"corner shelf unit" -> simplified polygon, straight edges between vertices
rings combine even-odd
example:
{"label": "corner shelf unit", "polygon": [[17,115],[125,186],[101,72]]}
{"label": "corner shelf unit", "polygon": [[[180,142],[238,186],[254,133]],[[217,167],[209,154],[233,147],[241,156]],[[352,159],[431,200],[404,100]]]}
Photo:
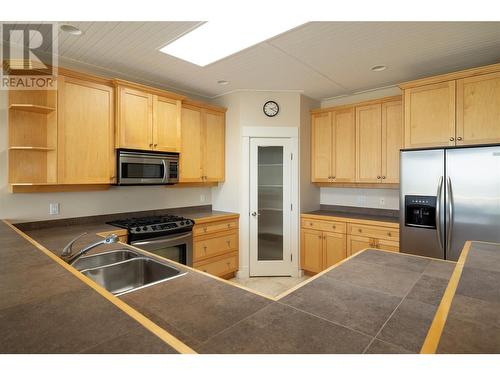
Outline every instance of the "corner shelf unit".
{"label": "corner shelf unit", "polygon": [[53,90],[10,90],[9,95],[9,184],[55,184],[57,180],[57,92]]}

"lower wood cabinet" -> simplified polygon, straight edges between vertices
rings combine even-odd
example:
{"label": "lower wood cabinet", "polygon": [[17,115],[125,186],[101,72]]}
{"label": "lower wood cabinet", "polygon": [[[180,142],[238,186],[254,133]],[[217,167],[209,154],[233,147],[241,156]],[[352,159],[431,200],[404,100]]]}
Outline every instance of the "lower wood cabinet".
{"label": "lower wood cabinet", "polygon": [[197,269],[219,277],[228,278],[233,277],[239,266],[239,251],[238,218],[233,218],[229,219],[222,217],[221,219],[195,225],[193,229],[193,267]]}
{"label": "lower wood cabinet", "polygon": [[399,229],[397,224],[389,223],[385,226],[378,222],[371,224],[366,220],[358,220],[345,218],[303,214],[301,224],[301,267],[305,272],[318,273],[354,254],[366,248],[372,248],[399,252]]}

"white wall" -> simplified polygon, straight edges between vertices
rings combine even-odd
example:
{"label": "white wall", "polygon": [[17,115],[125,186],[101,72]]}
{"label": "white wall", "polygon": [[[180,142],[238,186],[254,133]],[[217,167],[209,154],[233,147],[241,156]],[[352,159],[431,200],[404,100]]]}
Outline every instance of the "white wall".
{"label": "white wall", "polygon": [[[211,194],[209,188],[168,188],[160,186],[144,187],[113,187],[107,191],[83,192],[13,194],[8,192],[8,111],[7,106],[9,94],[5,91],[0,91],[0,219],[8,219],[17,222],[53,219],[61,218],[146,210],[198,205],[211,203]],[[60,215],[48,215],[48,209],[51,202],[60,202]],[[204,198],[203,203],[200,197]]]}
{"label": "white wall", "polygon": [[[334,205],[391,209],[399,209],[399,190],[387,189],[371,189],[349,188],[320,188],[320,203],[327,205]],[[357,93],[352,95],[326,99],[321,102],[321,108],[350,104],[389,96],[400,95],[402,91],[397,87],[390,87],[386,88],[378,89]]]}
{"label": "white wall", "polygon": [[321,188],[320,199],[321,204],[328,205],[335,205],[361,207],[388,209],[399,209],[399,190],[395,189],[371,189],[349,188]]}
{"label": "white wall", "polygon": [[310,110],[314,108],[318,108],[320,103],[317,101],[308,97],[301,95],[300,100],[300,127],[299,138],[300,173],[299,177],[300,185],[300,193],[299,197],[300,201],[300,209],[302,213],[319,209],[320,203],[320,189],[315,185],[311,183],[311,119]]}

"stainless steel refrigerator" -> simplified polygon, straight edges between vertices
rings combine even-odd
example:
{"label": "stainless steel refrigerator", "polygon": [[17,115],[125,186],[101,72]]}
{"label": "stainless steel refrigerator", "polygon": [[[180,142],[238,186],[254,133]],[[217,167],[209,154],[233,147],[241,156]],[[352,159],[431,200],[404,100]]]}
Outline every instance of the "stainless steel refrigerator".
{"label": "stainless steel refrigerator", "polygon": [[500,242],[500,145],[493,146],[450,148],[419,150],[401,150],[400,155],[400,252],[451,260],[458,260],[465,241],[472,240],[492,242]]}

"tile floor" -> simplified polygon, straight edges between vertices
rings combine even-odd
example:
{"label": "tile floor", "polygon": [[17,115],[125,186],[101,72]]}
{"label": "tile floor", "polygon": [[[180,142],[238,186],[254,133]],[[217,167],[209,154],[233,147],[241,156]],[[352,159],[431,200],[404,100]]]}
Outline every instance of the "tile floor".
{"label": "tile floor", "polygon": [[241,279],[235,278],[229,280],[229,281],[272,297],[275,297],[309,278],[309,276],[304,276],[300,277],[254,277]]}

